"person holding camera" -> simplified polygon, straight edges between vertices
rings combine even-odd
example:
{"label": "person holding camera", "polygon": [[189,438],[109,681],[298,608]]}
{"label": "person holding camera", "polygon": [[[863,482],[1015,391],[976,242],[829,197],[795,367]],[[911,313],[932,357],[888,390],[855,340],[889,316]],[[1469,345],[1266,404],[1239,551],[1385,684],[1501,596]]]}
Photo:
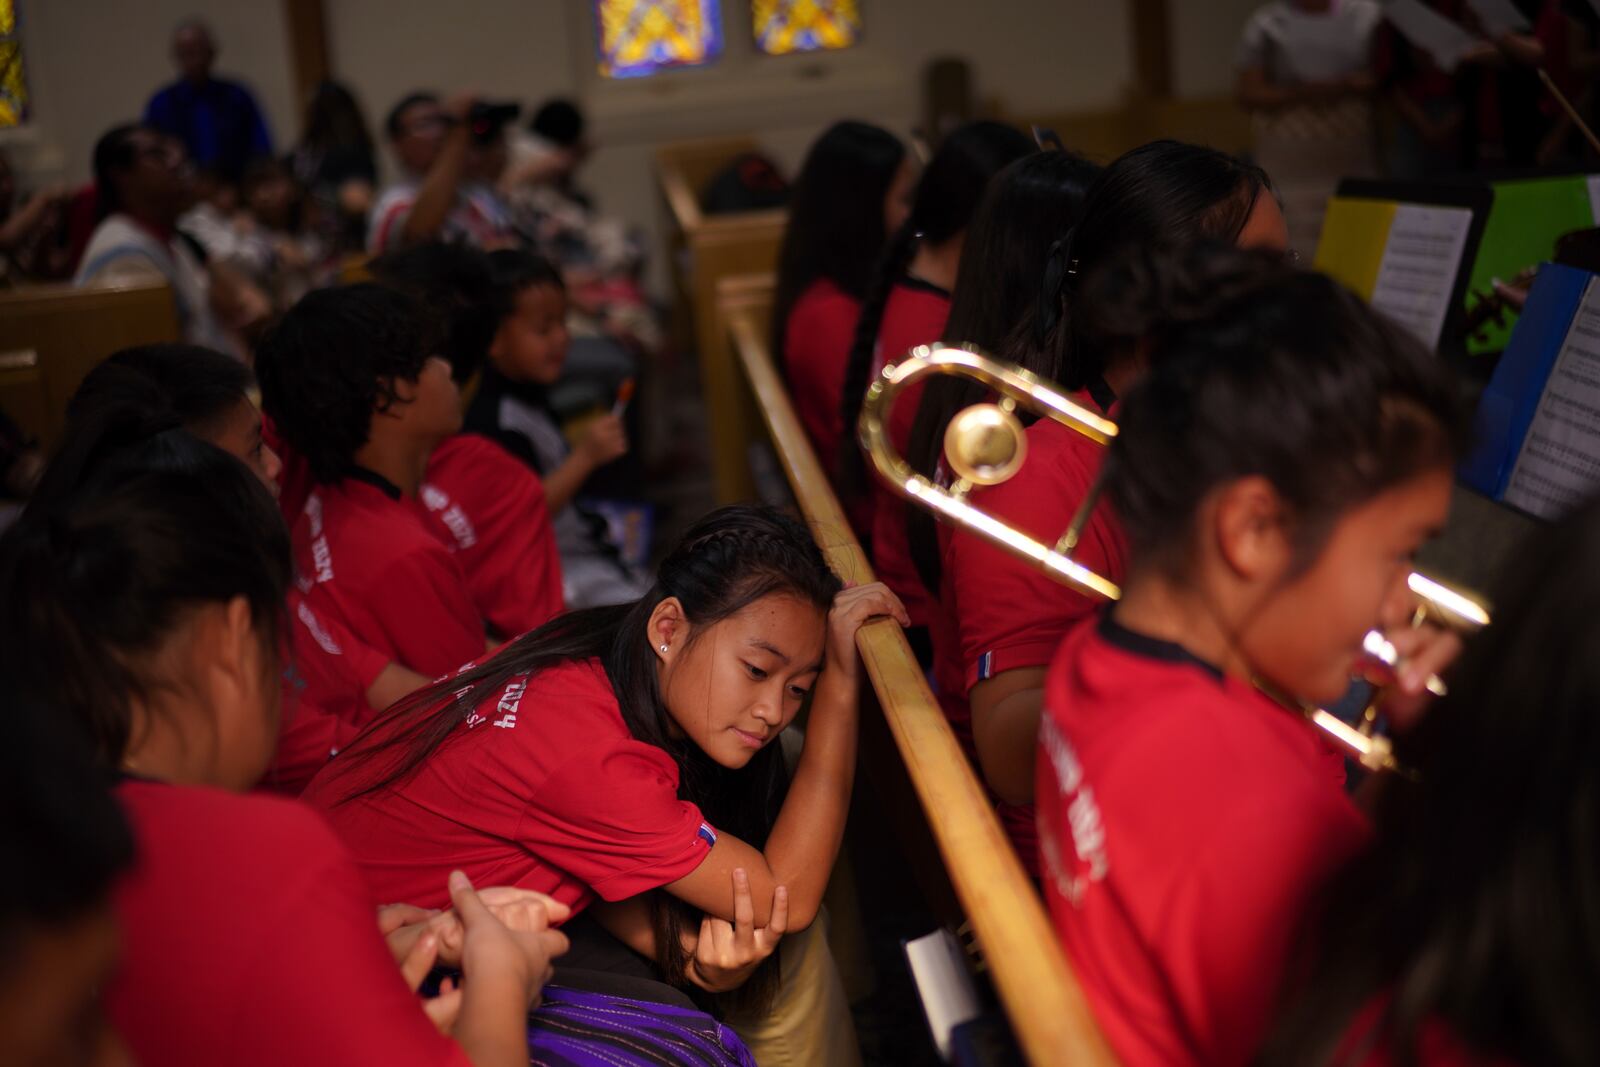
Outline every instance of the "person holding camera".
{"label": "person holding camera", "polygon": [[378,254],[433,240],[460,241],[491,250],[515,244],[507,210],[493,189],[506,163],[505,125],[518,115],[518,105],[485,103],[469,92],[455,95],[445,102],[430,92],[413,92],[402,99],[390,112],[385,124],[390,144],[405,177],[383,190],[372,210],[367,240],[368,252]]}

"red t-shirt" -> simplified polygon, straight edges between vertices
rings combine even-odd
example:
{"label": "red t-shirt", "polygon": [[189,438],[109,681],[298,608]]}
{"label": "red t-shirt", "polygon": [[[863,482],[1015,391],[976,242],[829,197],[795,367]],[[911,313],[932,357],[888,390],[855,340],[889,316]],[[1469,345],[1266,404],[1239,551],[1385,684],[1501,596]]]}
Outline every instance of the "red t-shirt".
{"label": "red t-shirt", "polygon": [[[783,360],[789,391],[799,419],[830,482],[836,481],[839,449],[846,435],[840,410],[847,362],[860,310],[860,303],[825,277],[810,284],[796,300],[785,323]],[[870,535],[870,503],[867,499],[841,500],[858,535]]]}
{"label": "red t-shirt", "polygon": [[379,655],[430,677],[440,677],[485,654],[486,635],[456,555],[426,526],[415,510],[422,505],[400,500],[391,487],[352,477],[313,490],[292,530],[292,546],[306,601],[318,617],[341,624],[356,640]]}
{"label": "red t-shirt", "polygon": [[499,445],[478,434],[458,434],[446,440],[432,454],[418,498],[419,512],[441,540],[455,551],[478,611],[499,636],[511,639],[541,625],[565,610],[559,554],[539,476]]}
{"label": "red t-shirt", "polygon": [[[1078,593],[976,535],[957,529],[942,537],[942,604],[953,624],[956,641],[943,643],[941,651],[959,659],[936,666],[936,677],[966,702],[975,683],[1014,669],[1047,666],[1065,634],[1104,602]],[[1054,544],[1065,531],[1095,481],[1104,457],[1104,447],[1052,420],[1042,419],[1027,428],[1028,455],[1019,473],[1004,484],[974,490],[969,502],[1046,543]],[[1125,539],[1108,503],[1103,499],[1097,504],[1073,557],[1113,581],[1120,581],[1126,570]],[[1036,820],[1032,806],[998,802],[998,812],[1029,874],[1038,875]],[[1073,397],[1091,410],[1098,410],[1086,393]]]}
{"label": "red t-shirt", "polygon": [[378,898],[438,907],[446,901],[445,880],[451,869],[462,868],[477,885],[511,885],[544,892],[580,911],[595,897],[616,901],[677,880],[699,867],[716,838],[695,805],[677,798],[678,770],[666,751],[631,736],[605,673],[597,660],[567,662],[534,674],[517,676],[479,705],[477,711],[409,778],[397,787],[339,804],[360,781],[357,772],[342,774],[337,760],[311,784],[304,798],[324,811],[353,852]]}
{"label": "red t-shirt", "polygon": [[1273,703],[1246,682],[1220,674],[1178,647],[1121,629],[1108,613],[1073,630],[1050,668],[1036,771],[1044,891],[1054,925],[1104,1035],[1124,1067],[1245,1064],[1252,1058],[1269,1022],[1283,966],[1308,909],[1327,879],[1366,843],[1369,827],[1342,790],[1343,763],[1298,717]]}
{"label": "red t-shirt", "polygon": [[335,619],[318,616],[299,588],[292,588],[287,600],[289,634],[282,681],[282,720],[274,760],[260,783],[261,788],[297,796],[333,754],[355,737],[358,725],[371,715],[365,694],[390,661],[364,644]]}
{"label": "red t-shirt", "polygon": [[123,955],[106,997],[108,1016],[140,1064],[226,1064],[232,1067],[314,1067],[364,1063],[404,1065],[466,1065],[466,1056],[425,1016],[378,931],[371,898],[352,861],[323,821],[299,802],[130,779],[116,789],[135,832],[139,859],[114,892]]}
{"label": "red t-shirt", "polygon": [[[913,625],[929,626],[939,605],[921,580],[912,561],[907,530],[907,503],[873,475],[873,511],[872,558],[877,576],[904,602]],[[900,360],[910,348],[939,341],[950,308],[950,295],[941,288],[908,277],[894,284],[885,305],[872,372],[874,379],[886,363]],[[920,382],[904,391],[897,400],[887,423],[888,437],[900,455],[906,455],[923,388]],[[854,427],[848,428],[853,442]]]}

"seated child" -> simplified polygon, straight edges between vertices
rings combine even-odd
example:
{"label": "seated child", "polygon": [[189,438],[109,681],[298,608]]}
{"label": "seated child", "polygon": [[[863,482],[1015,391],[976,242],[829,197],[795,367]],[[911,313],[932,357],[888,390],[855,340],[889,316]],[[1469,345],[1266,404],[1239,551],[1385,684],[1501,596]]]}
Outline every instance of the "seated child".
{"label": "seated child", "polygon": [[265,410],[282,436],[308,466],[315,483],[292,530],[295,562],[306,601],[319,615],[337,620],[365,645],[426,676],[439,677],[482,655],[488,646],[483,620],[456,554],[419,513],[418,503],[431,453],[460,426],[459,393],[436,344],[429,320],[406,296],[375,284],[312,291],[285,315],[261,343],[256,362]]}
{"label": "seated child", "polygon": [[574,500],[592,471],[628,452],[628,443],[619,414],[605,414],[588,423],[576,445],[569,446],[551,411],[546,391],[560,376],[569,341],[565,322],[566,298],[560,275],[545,261],[527,253],[507,250],[489,254],[496,281],[513,301],[489,344],[480,383],[466,414],[466,427],[498,442],[541,474],[561,559],[566,603],[571,609],[628,602],[642,595],[650,583],[626,564],[608,536],[605,521]]}
{"label": "seated child", "polygon": [[[252,469],[271,493],[277,493],[281,462],[262,437],[262,416],[251,397],[255,382],[248,368],[220,352],[183,344],[158,344],[119,350],[89,372],[68,405],[68,428],[118,414],[127,421],[179,425],[192,434],[231,453]],[[355,734],[355,724],[430,680],[364,645],[336,619],[319,615],[297,586],[288,593],[288,647],[282,681],[283,706],[277,753],[261,785],[296,795],[329,757]],[[69,442],[84,436],[68,432]]]}

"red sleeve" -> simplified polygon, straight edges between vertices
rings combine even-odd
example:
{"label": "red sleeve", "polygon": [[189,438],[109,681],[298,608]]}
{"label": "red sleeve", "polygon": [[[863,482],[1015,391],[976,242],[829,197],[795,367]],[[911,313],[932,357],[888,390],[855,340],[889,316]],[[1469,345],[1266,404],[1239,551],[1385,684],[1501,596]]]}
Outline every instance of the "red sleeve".
{"label": "red sleeve", "polygon": [[1281,976],[1297,936],[1320,891],[1334,871],[1359,848],[1366,834],[1359,818],[1336,790],[1318,787],[1287,798],[1279,787],[1267,793],[1233,791],[1233,802],[1213,815],[1214,834],[1188,851],[1194,865],[1174,894],[1158,946],[1180,1018],[1203,1063],[1245,1063],[1251,1060],[1270,1021]]}
{"label": "red sleeve", "polygon": [[562,770],[548,779],[535,803],[528,806],[519,825],[518,838],[545,863],[568,872],[606,900],[619,900],[670,883],[694,871],[706,858],[716,836],[694,804],[677,798],[678,776],[669,756],[651,745],[629,738],[575,753]]}
{"label": "red sleeve", "polygon": [[[442,532],[455,544],[474,603],[497,635],[511,639],[543,624],[565,610],[560,560],[541,481],[536,474],[491,440],[463,434],[440,449],[444,461],[430,467],[429,478],[464,510],[472,534],[465,540],[449,529]],[[430,510],[429,521],[437,524],[441,517]]]}
{"label": "red sleeve", "polygon": [[[943,556],[953,603],[946,606],[956,623],[966,691],[979,682],[1009,670],[1047,666],[1063,636],[1079,621],[1097,609],[1104,601],[1074,591],[969,532],[953,530]],[[970,503],[1053,545],[1066,530],[1098,471],[1099,448],[1086,442],[1067,451],[1037,448],[1018,475],[1006,483],[973,492]],[[1112,580],[1120,580],[1125,564],[1121,535],[1105,501],[1101,499],[1073,557]],[[1049,433],[1072,433],[1064,428]],[[1030,445],[1038,436],[1030,431]]]}
{"label": "red sleeve", "polygon": [[240,919],[256,928],[253,943],[242,941],[230,964],[248,976],[249,1001],[241,1005],[233,1025],[238,1048],[249,1050],[252,1064],[372,1063],[416,1065],[467,1064],[460,1047],[438,1033],[403,980],[385,942],[378,933],[370,894],[348,855],[327,826],[310,810],[284,809],[294,822],[294,864],[263,871],[263,884],[273,887],[254,908],[240,908]]}
{"label": "red sleeve", "polygon": [[470,598],[461,570],[445,545],[434,543],[426,550],[412,551],[396,560],[381,581],[365,592],[364,607],[392,644],[395,661],[431,678],[439,678],[484,655],[488,643],[477,609]]}
{"label": "red sleeve", "polygon": [[299,453],[294,450],[276,429],[275,423],[264,413],[262,429],[264,443],[277,455],[281,463],[278,501],[280,510],[292,531],[314,486],[309,464]]}

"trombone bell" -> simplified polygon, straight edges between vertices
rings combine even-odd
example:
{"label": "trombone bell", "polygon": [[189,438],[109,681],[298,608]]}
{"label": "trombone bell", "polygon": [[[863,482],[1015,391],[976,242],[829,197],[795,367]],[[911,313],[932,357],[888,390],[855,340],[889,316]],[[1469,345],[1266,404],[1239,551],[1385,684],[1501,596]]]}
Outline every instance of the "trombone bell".
{"label": "trombone bell", "polygon": [[949,467],[957,477],[970,484],[987,486],[1001,484],[1015,475],[1026,459],[1027,450],[1024,429],[1015,415],[996,404],[983,403],[966,407],[951,420],[944,437],[944,453]]}

